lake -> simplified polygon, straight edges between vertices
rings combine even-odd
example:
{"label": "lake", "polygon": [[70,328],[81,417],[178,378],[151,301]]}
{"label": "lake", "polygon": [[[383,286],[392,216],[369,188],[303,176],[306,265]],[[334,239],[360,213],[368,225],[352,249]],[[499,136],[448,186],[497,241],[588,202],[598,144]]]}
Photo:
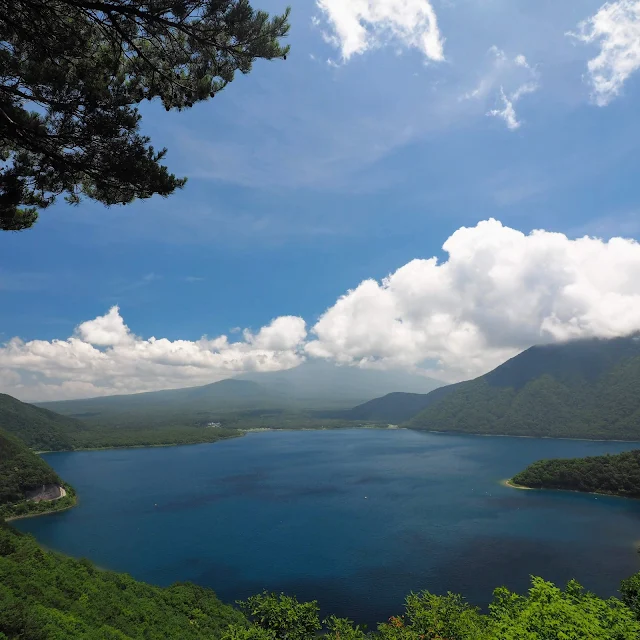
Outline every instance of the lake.
{"label": "lake", "polygon": [[67,512],[15,522],[19,529],[32,533],[43,545],[159,585],[188,580],[213,588],[223,600],[231,602],[265,589],[295,594],[301,599],[318,599],[323,613],[331,612],[370,624],[401,612],[404,596],[412,590],[462,592],[473,604],[486,605],[495,586],[504,585],[522,591],[528,587],[530,573],[561,584],[573,577],[600,596],[615,595],[620,580],[640,570],[640,557],[634,547],[640,540],[640,501],[566,492],[513,490],[498,483],[537,459],[615,453],[637,448],[639,444],[448,435],[402,430],[351,429],[331,431],[277,431],[256,433],[219,443],[169,448],[132,449],[48,454],[44,458],[79,492],[79,506]]}

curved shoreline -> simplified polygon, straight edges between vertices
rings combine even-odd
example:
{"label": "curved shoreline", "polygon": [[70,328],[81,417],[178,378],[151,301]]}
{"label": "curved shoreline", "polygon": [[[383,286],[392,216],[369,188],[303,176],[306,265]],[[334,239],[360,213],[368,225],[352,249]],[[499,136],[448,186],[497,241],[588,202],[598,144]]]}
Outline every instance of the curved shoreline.
{"label": "curved shoreline", "polygon": [[[22,514],[5,517],[4,522],[10,522],[18,520],[37,517],[50,515],[56,513],[60,513],[75,507],[78,503],[78,497],[75,491],[68,491],[67,489],[69,485],[59,487],[64,494],[57,498],[45,502],[54,506],[60,500],[64,498],[70,498],[70,503],[64,506],[57,508],[52,508],[46,511],[34,512],[29,512]],[[4,519],[0,516],[0,522]]]}
{"label": "curved shoreline", "polygon": [[512,479],[507,479],[503,480],[500,480],[499,483],[500,485],[511,488],[521,490],[537,490],[534,488],[521,485],[514,484],[511,480]]}
{"label": "curved shoreline", "polygon": [[552,487],[529,487],[512,483],[510,479],[505,480],[500,480],[499,484],[505,487],[522,490],[545,491],[568,492],[589,495],[598,496],[636,500],[640,500],[640,496],[621,495],[621,494],[603,492],[593,491],[583,491],[572,489],[568,489]]}

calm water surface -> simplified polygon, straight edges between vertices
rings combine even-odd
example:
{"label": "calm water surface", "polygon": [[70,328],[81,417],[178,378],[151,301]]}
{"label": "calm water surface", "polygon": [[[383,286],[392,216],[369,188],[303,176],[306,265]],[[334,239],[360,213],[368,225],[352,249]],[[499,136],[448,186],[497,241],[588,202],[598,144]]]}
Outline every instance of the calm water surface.
{"label": "calm water surface", "polygon": [[188,580],[214,588],[222,599],[230,602],[265,589],[295,593],[301,599],[318,599],[324,613],[335,612],[369,624],[399,612],[405,594],[418,589],[461,592],[479,606],[488,603],[493,587],[504,584],[519,591],[527,588],[530,573],[564,584],[572,576],[601,596],[615,595],[620,579],[640,570],[640,557],[633,547],[640,539],[640,501],[564,492],[511,490],[498,484],[534,460],[549,457],[570,457],[614,453],[639,447],[635,444],[442,435],[400,430],[353,430],[335,431],[264,432],[212,445],[49,454],[46,458],[59,474],[78,489],[81,504],[69,512],[15,522],[21,530],[31,532],[45,545],[72,555],[88,557],[102,567],[128,572],[136,578],[162,585]]}

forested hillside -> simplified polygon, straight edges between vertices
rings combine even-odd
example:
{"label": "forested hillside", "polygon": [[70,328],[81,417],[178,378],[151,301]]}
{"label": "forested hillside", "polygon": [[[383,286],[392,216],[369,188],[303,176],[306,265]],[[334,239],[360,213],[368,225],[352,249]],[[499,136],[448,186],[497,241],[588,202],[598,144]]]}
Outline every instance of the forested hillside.
{"label": "forested hillside", "polygon": [[573,459],[557,459],[537,461],[512,478],[512,482],[518,485],[535,488],[559,489],[601,493],[640,498],[640,449],[619,454]]}
{"label": "forested hillside", "polygon": [[0,429],[5,431],[19,438],[32,449],[51,451],[72,449],[73,437],[81,433],[85,428],[82,422],[27,403],[22,402],[11,396],[4,394],[0,394]]}
{"label": "forested hillside", "polygon": [[43,551],[31,537],[21,535],[7,526],[0,525],[0,638],[39,640],[64,640],[79,638],[86,640],[124,639],[176,639],[183,640],[220,638],[229,624],[243,624],[243,616],[231,607],[220,602],[211,590],[188,584],[179,584],[164,589],[136,581],[127,575],[99,570],[89,562]]}
{"label": "forested hillside", "polygon": [[480,378],[460,384],[410,420],[408,426],[421,429],[472,433],[633,440],[640,440],[640,342],[637,336],[610,340],[582,340],[562,344],[533,347]]}
{"label": "forested hillside", "polygon": [[7,395],[0,395],[0,428],[12,434],[34,450],[53,451],[88,448],[167,445],[213,442],[240,434],[234,427],[238,416],[231,417],[232,426],[228,428],[211,428],[207,426],[218,414],[183,415],[163,412],[162,407],[148,414],[118,415],[110,424],[100,421],[82,420],[57,414],[49,410],[25,403]]}
{"label": "forested hillside", "polygon": [[[64,483],[42,458],[28,449],[22,441],[0,430],[0,519],[37,513],[42,513],[64,509],[75,504],[75,494],[72,488]],[[53,501],[43,501],[37,502],[28,500],[29,493],[38,490],[47,485],[55,488],[55,492],[59,493],[58,487],[63,487],[67,495]]]}
{"label": "forested hillside", "polygon": [[18,439],[0,430],[0,506],[9,503],[26,499],[26,492],[33,489],[46,484],[61,484],[61,480],[49,465],[41,458],[32,452]]}

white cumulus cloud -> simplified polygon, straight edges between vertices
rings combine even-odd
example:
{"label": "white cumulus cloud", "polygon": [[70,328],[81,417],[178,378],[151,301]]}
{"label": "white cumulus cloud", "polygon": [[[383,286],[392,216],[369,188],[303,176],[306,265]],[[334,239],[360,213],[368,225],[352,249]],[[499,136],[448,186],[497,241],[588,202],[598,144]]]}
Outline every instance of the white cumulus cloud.
{"label": "white cumulus cloud", "polygon": [[144,339],[133,334],[124,322],[118,307],[112,307],[105,315],[80,324],[69,339],[46,341],[41,340],[23,341],[16,337],[0,347],[0,381],[3,391],[27,400],[59,399],[145,391],[205,384],[247,371],[270,371],[295,367],[302,361],[301,348],[307,334],[303,318],[287,316],[277,318],[254,334],[245,329],[242,341],[232,342],[224,335],[212,339],[204,337],[196,341],[178,340],[151,337]]}
{"label": "white cumulus cloud", "polygon": [[569,35],[587,44],[596,43],[600,45],[600,53],[588,62],[588,74],[593,90],[593,97],[597,105],[604,106],[619,95],[626,80],[640,68],[640,0],[620,0],[605,3],[596,14],[578,25],[578,31]]}
{"label": "white cumulus cloud", "polygon": [[456,230],[443,245],[448,258],[413,259],[380,282],[369,278],[339,298],[319,319],[308,336],[304,319],[293,316],[281,316],[256,332],[234,329],[234,342],[226,335],[192,341],[135,336],[115,306],[104,315],[80,324],[69,338],[49,341],[12,339],[0,346],[0,390],[26,400],[62,399],[202,385],[247,371],[271,371],[295,367],[306,358],[322,358],[349,366],[417,369],[444,380],[453,381],[479,376],[532,345],[583,337],[611,337],[640,331],[640,243],[619,237],[606,240],[586,236],[574,240],[563,234],[539,230],[526,234],[491,219]]}
{"label": "white cumulus cloud", "polygon": [[444,61],[443,39],[438,28],[437,17],[432,5],[428,0],[317,0],[317,5],[324,15],[330,30],[326,37],[328,41],[340,49],[343,60],[349,60],[352,56],[386,44],[399,44],[405,47],[418,49],[431,61]]}
{"label": "white cumulus cloud", "polygon": [[509,130],[516,130],[523,124],[518,118],[515,106],[523,96],[537,91],[540,86],[540,75],[537,69],[531,66],[523,54],[519,54],[514,57],[509,57],[505,52],[494,45],[488,50],[491,57],[490,69],[484,75],[476,87],[462,96],[463,100],[475,99],[480,100],[485,100],[490,96],[497,94],[500,108],[494,108],[489,110],[486,115],[502,118]]}
{"label": "white cumulus cloud", "polygon": [[573,240],[560,233],[535,231],[527,235],[491,219],[471,228],[460,228],[442,245],[449,258],[440,264],[436,258],[413,260],[380,282],[368,279],[343,296],[325,312],[311,331],[316,337],[306,344],[308,355],[364,366],[424,366],[434,375],[451,380],[465,379],[485,372],[533,344],[582,337],[623,335],[640,329],[640,245],[632,240],[614,238],[608,241],[587,237]]}

